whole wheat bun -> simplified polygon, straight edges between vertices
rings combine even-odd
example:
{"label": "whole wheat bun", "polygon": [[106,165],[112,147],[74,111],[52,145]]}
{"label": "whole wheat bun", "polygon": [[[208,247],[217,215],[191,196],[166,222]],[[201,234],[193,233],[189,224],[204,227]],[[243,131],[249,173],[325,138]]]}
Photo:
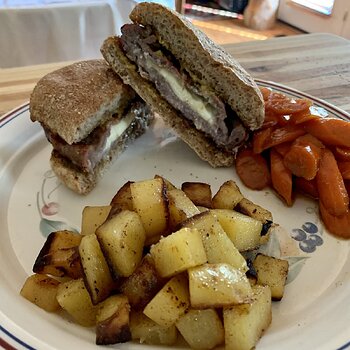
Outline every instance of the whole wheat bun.
{"label": "whole wheat bun", "polygon": [[236,60],[219,46],[217,45],[183,16],[174,11],[159,4],[143,2],[137,5],[132,11],[129,18],[135,23],[145,26],[151,26],[159,41],[180,63],[191,75],[195,76],[202,85],[207,86],[236,112],[246,127],[251,130],[256,130],[262,125],[264,118],[264,102],[260,91],[253,79],[240,65]]}
{"label": "whole wheat bun", "polygon": [[147,80],[141,77],[138,71],[137,66],[126,57],[121,47],[120,39],[117,37],[109,37],[104,42],[101,48],[101,52],[106,60],[119,75],[125,83],[131,86],[136,92],[152,109],[156,113],[160,116],[169,127],[173,128],[177,135],[193,149],[201,159],[206,160],[212,167],[231,166],[234,162],[234,154],[218,149],[212,141],[202,132],[193,127],[188,120],[180,116],[178,111],[173,108],[165,99],[161,97],[154,85]]}
{"label": "whole wheat bun", "polygon": [[90,134],[92,130],[112,117],[113,113],[117,113],[125,109],[130,99],[136,96],[129,86],[125,86],[119,78],[103,59],[97,60],[90,60],[78,62],[64,67],[46,75],[38,82],[33,91],[30,98],[30,117],[32,121],[38,121],[44,126],[56,133],[69,144],[78,142],[85,138]]}

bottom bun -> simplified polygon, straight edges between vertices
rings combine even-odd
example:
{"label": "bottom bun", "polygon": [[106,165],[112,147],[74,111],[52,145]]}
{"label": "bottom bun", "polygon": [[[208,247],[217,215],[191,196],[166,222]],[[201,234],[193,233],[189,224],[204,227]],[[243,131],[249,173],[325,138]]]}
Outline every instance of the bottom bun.
{"label": "bottom bun", "polygon": [[163,119],[165,123],[175,131],[177,135],[195,151],[200,158],[206,161],[213,167],[227,167],[233,165],[234,161],[234,154],[223,150],[217,147],[211,139],[207,137],[204,133],[198,130],[163,98],[161,96],[152,83],[141,77],[134,63],[129,60],[125,55],[121,47],[119,37],[108,37],[102,45],[101,51],[105,59],[122,79],[124,83],[130,85],[147,104]]}

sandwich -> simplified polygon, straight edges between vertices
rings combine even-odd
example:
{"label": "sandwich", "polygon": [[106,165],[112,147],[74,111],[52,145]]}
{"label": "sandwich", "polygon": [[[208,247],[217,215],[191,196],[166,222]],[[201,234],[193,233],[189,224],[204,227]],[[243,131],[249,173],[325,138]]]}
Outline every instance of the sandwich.
{"label": "sandwich", "polygon": [[111,36],[102,43],[101,51],[105,59],[126,84],[130,85],[141,97],[200,157],[214,167],[233,165],[237,149],[246,142],[250,132],[259,128],[264,121],[264,104],[261,92],[252,78],[228,53],[214,43],[203,33],[194,27],[186,18],[172,10],[158,4],[145,2],[137,5],[130,14],[130,18],[133,23],[125,24],[121,29],[121,36]]}
{"label": "sandwich", "polygon": [[50,160],[51,168],[60,180],[70,189],[80,194],[87,194],[94,188],[110,164],[125,148],[133,140],[144,133],[153,116],[146,104],[140,99],[131,87],[124,84],[118,76],[103,59],[78,62],[67,66],[46,75],[37,83],[30,97],[30,117],[32,121],[38,121],[43,128],[46,136],[53,148]]}

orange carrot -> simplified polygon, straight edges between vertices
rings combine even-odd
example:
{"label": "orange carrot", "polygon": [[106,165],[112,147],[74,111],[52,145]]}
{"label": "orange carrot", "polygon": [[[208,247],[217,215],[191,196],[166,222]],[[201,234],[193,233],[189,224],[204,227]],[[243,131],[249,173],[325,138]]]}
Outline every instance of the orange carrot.
{"label": "orange carrot", "polygon": [[309,110],[309,108],[312,104],[311,100],[301,99],[292,99],[283,94],[275,92],[269,93],[268,99],[265,103],[265,111],[273,111],[279,114],[288,115],[288,114],[304,112]]}
{"label": "orange carrot", "polygon": [[333,149],[333,153],[335,157],[337,160],[346,161],[350,161],[350,148],[340,147],[338,146]]}
{"label": "orange carrot", "polygon": [[349,198],[342,176],[340,172],[336,161],[333,154],[329,149],[325,149],[321,158],[320,163],[319,170],[316,176],[317,186],[318,191],[320,200],[329,213],[337,216],[345,214],[347,212],[349,204]]}
{"label": "orange carrot", "polygon": [[295,190],[311,197],[312,198],[317,199],[319,195],[318,193],[316,180],[315,179],[311,180],[307,180],[301,177],[296,177],[293,179],[293,183]]}
{"label": "orange carrot", "polygon": [[311,134],[327,145],[336,146],[346,147],[350,148],[350,123],[346,121],[338,119],[326,118],[318,118],[309,121],[303,124],[307,132]]}
{"label": "orange carrot", "polygon": [[285,201],[288,206],[292,206],[292,175],[290,170],[285,167],[282,156],[273,149],[271,149],[270,152],[271,174],[271,178],[273,187],[277,192]]}
{"label": "orange carrot", "polygon": [[324,205],[323,205],[321,201],[319,204],[321,217],[326,227],[330,233],[336,236],[343,238],[349,239],[350,237],[350,210],[346,211],[343,215],[337,216],[334,215],[330,213]]}
{"label": "orange carrot", "polygon": [[343,178],[343,179],[350,180],[350,161],[342,161],[344,162],[338,161],[338,165],[339,171],[340,171]]}
{"label": "orange carrot", "polygon": [[304,178],[307,180],[312,180],[316,175],[318,170],[323,148],[324,148],[323,144],[313,136],[309,134],[307,134],[297,138],[293,143],[289,150],[284,157],[284,163],[287,168],[290,169],[293,175]]}
{"label": "orange carrot", "polygon": [[260,87],[260,90],[262,94],[264,101],[267,101],[269,97],[272,92],[273,91],[269,88],[264,87]]}
{"label": "orange carrot", "polygon": [[265,145],[266,144],[269,142],[270,142],[271,135],[273,131],[273,128],[267,128],[255,132],[253,136],[252,145],[253,143],[253,150],[256,154],[260,153],[267,148]]}
{"label": "orange carrot", "polygon": [[306,133],[302,127],[290,124],[286,125],[286,126],[275,129],[269,128],[259,131],[253,135],[253,149],[255,153],[260,153],[267,149],[285,142],[289,142],[294,140],[298,137]]}
{"label": "orange carrot", "polygon": [[279,144],[273,147],[283,158],[285,156],[290,149],[290,148],[292,144],[291,142],[284,142],[286,143]]}
{"label": "orange carrot", "polygon": [[319,116],[311,114],[309,111],[302,111],[304,112],[297,113],[293,113],[290,117],[290,122],[297,125],[300,124],[301,124],[314,119],[319,118]]}
{"label": "orange carrot", "polygon": [[307,146],[311,144],[314,145],[320,149],[321,149],[325,148],[324,144],[319,140],[317,138],[310,134],[306,134],[297,138],[297,139],[294,141],[300,145],[304,145]]}
{"label": "orange carrot", "polygon": [[293,175],[304,178],[308,180],[312,180],[316,176],[320,159],[320,153],[314,151],[311,146],[306,146],[295,144],[293,144],[288,153],[284,156],[284,163],[287,168],[291,171]]}
{"label": "orange carrot", "polygon": [[238,175],[244,184],[249,188],[257,190],[261,190],[270,184],[270,175],[267,163],[265,159],[262,155],[254,153],[252,149],[243,149],[238,152],[236,159],[236,170]]}

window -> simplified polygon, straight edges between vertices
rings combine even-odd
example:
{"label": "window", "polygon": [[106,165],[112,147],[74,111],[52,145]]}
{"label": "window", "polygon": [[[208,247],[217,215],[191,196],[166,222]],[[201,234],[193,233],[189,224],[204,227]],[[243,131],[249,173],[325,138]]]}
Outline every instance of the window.
{"label": "window", "polygon": [[336,0],[291,0],[292,2],[297,4],[308,8],[322,14],[327,15],[331,15],[333,9],[334,1]]}

